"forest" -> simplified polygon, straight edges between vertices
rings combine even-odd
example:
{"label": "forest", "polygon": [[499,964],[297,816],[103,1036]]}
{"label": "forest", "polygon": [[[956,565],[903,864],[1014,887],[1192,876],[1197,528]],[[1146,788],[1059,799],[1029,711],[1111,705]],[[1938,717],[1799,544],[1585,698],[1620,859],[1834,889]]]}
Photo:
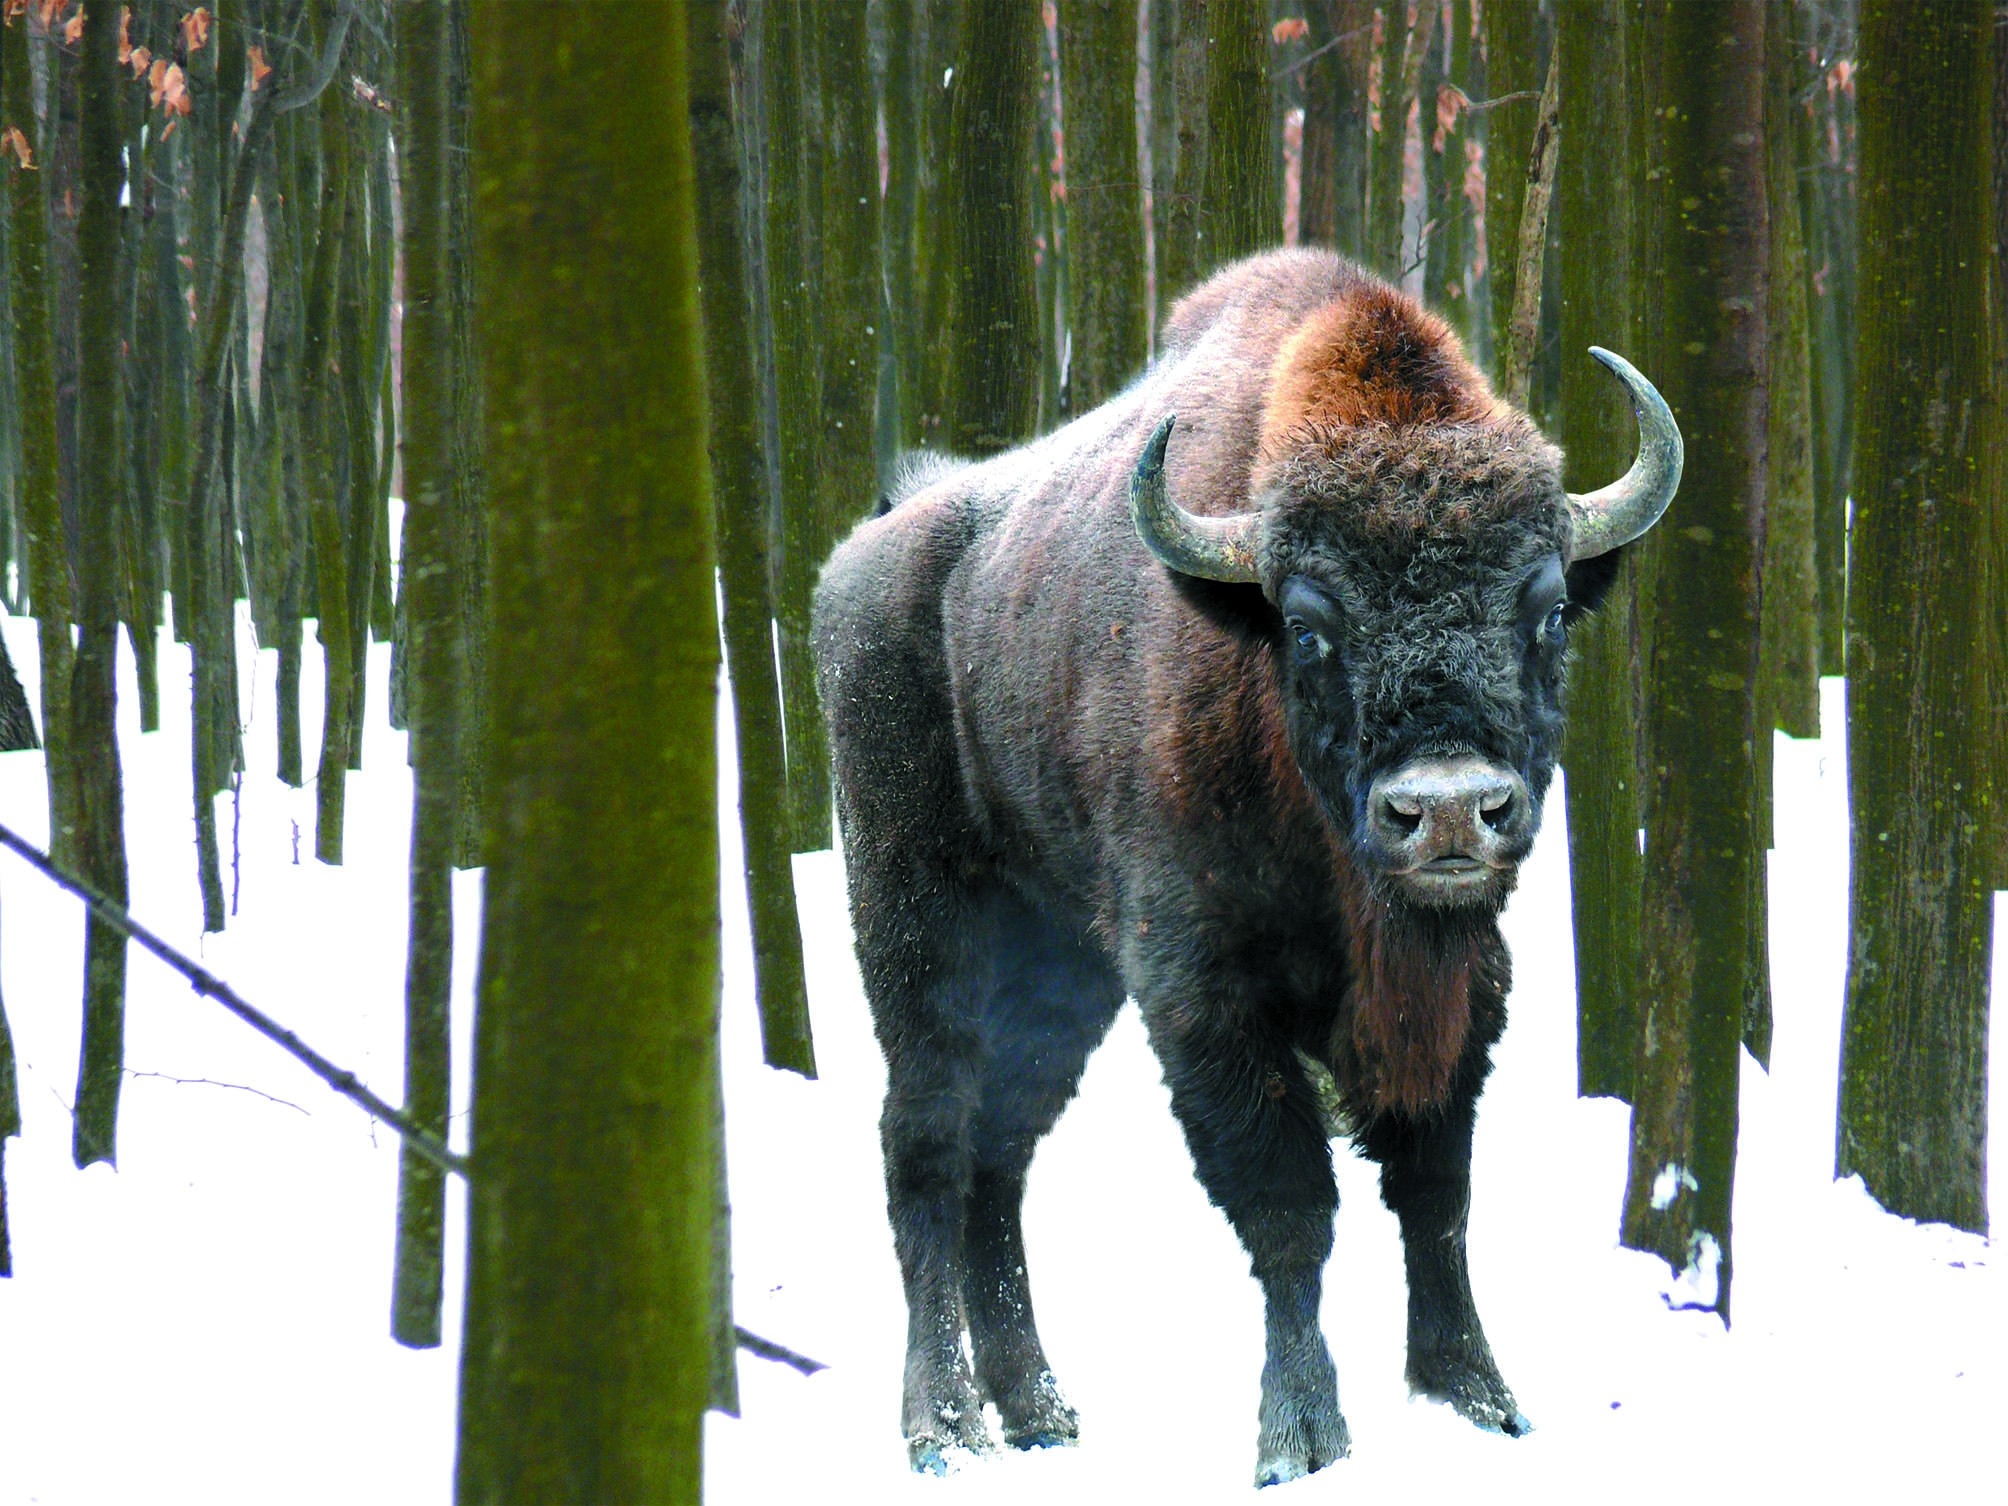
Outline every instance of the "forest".
{"label": "forest", "polygon": [[[1577,1095],[1627,1105],[1627,1175],[1606,1222],[1724,1325],[1732,1318],[1740,1102],[1773,1056],[1776,993],[1778,735],[1846,749],[1846,936],[1829,1178],[1855,1178],[1891,1216],[1988,1233],[1988,1040],[1997,891],[2008,889],[2008,291],[2008,30],[1982,0],[659,0],[533,7],[486,0],[1,0],[0,609],[32,626],[32,663],[0,656],[0,749],[35,762],[38,799],[0,807],[6,881],[63,884],[85,908],[75,999],[22,996],[37,935],[0,931],[0,1274],[27,1285],[30,1204],[7,1204],[6,1157],[24,1131],[21,1011],[70,1011],[69,1158],[78,1170],[121,1157],[129,970],[166,964],[399,1136],[388,1332],[403,1347],[458,1345],[456,1500],[702,1499],[707,1413],[738,1411],[740,1352],[812,1372],[807,1342],[736,1321],[732,1205],[720,999],[743,905],[762,1058],[818,1091],[823,1004],[797,859],[842,848],[811,640],[811,594],[832,548],[929,463],[1002,455],[1098,410],[1150,368],[1177,303],[1221,269],[1276,246],[1333,250],[1439,314],[1496,392],[1563,448],[1567,485],[1587,492],[1625,471],[1638,441],[1630,406],[1587,348],[1619,351],[1665,395],[1686,445],[1679,495],[1569,642],[1565,803]],[[402,1053],[374,1080],[202,963],[208,939],[253,923],[242,814],[268,778],[301,793],[296,860],[339,870],[362,839],[365,729],[400,734]],[[123,770],[178,727],[186,806],[133,800]],[[142,829],[178,844],[179,892],[136,889],[127,858]],[[470,1063],[453,979],[479,956]],[[455,877],[479,871],[478,925],[455,905]]]}

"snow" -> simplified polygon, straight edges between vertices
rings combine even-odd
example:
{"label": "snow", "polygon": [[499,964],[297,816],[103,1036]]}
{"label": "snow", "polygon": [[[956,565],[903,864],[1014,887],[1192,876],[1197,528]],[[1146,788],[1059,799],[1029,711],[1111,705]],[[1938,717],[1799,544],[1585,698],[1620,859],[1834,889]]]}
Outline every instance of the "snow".
{"label": "snow", "polygon": [[[1518,982],[1477,1133],[1471,1239],[1473,1282],[1500,1365],[1538,1431],[1521,1441],[1479,1433],[1442,1406],[1409,1400],[1402,1378],[1403,1282],[1398,1236],[1370,1167],[1340,1148],[1341,1209],[1323,1312],[1355,1445],[1351,1458],[1286,1490],[1290,1499],[1442,1498],[1685,1499],[1704,1481],[1832,1499],[1957,1496],[1998,1475],[1997,1422],[2008,1402],[2008,1292],[1985,1239],[1885,1215],[1855,1181],[1831,1180],[1847,890],[1841,747],[1779,739],[1771,906],[1776,1024],[1771,1075],[1745,1062],[1735,1228],[1735,1325],[1669,1307],[1667,1266],[1614,1244],[1626,1162],[1626,1109],[1576,1097],[1566,851],[1561,821],[1551,820],[1506,917]],[[133,953],[119,1168],[69,1166],[82,926],[80,906],[0,853],[0,978],[19,1053],[26,1134],[6,1147],[16,1276],[0,1283],[0,1503],[447,1501],[450,1497],[464,1209],[453,1198],[446,1347],[416,1354],[387,1338],[395,1139],[145,955]],[[849,948],[838,860],[813,853],[797,864],[821,1080],[813,1084],[759,1065],[741,886],[725,886],[728,1109],[739,1321],[831,1365],[815,1378],[742,1356],[742,1418],[709,1420],[707,1501],[720,1505],[831,1498],[897,1502],[1213,1502],[1248,1498],[1262,1352],[1260,1300],[1230,1229],[1198,1189],[1135,1012],[1125,1011],[1033,1169],[1026,1211],[1028,1258],[1047,1352],[1084,1425],[1078,1448],[970,1459],[947,1481],[910,1476],[897,1427],[904,1316],[879,1179],[876,1119],[883,1078]],[[163,731],[138,735],[128,661],[120,693],[133,910],[380,1092],[397,1097],[409,791],[402,736],[384,727],[386,654],[372,650],[365,771],[349,776],[348,863],[334,870],[312,861],[312,798],[273,777],[274,660],[247,641],[241,909],[224,934],[200,939],[190,811],[185,652],[163,643]],[[39,843],[47,834],[40,754],[0,755],[0,818]],[[465,1065],[480,878],[458,879],[458,1067]],[[0,628],[34,696],[33,624],[10,618]],[[320,680],[312,651],[303,678],[306,748],[317,747]],[[1996,1115],[1990,1195],[2001,1206],[2004,1153]],[[726,865],[736,873],[736,822],[726,820]],[[1839,683],[1828,683],[1827,726],[1838,727]]]}

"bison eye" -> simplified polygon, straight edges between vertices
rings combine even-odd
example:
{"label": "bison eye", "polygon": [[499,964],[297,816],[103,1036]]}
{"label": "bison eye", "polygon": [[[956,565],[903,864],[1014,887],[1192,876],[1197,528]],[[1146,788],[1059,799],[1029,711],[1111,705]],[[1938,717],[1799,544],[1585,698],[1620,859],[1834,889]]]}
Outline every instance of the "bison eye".
{"label": "bison eye", "polygon": [[1558,601],[1549,612],[1544,627],[1546,633],[1552,638],[1558,639],[1563,635],[1566,601]]}
{"label": "bison eye", "polygon": [[1321,635],[1300,619],[1292,618],[1286,620],[1286,627],[1300,655],[1306,658],[1325,658],[1329,652],[1329,645]]}

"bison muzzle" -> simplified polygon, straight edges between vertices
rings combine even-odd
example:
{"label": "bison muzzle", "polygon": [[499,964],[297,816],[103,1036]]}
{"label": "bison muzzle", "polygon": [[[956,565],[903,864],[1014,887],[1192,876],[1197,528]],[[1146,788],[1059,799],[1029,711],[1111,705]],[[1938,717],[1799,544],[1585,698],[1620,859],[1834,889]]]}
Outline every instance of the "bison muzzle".
{"label": "bison muzzle", "polygon": [[915,1468],[940,1471],[950,1449],[990,1447],[983,1403],[995,1403],[1006,1442],[1023,1447],[1073,1441],[1078,1424],[1048,1367],[1033,1321],[1019,1217],[1027,1167],[1126,996],[1136,998],[1202,1183],[1244,1243],[1267,1307],[1256,1483],[1300,1477],[1346,1454],[1349,1440],[1318,1315],[1336,1204],[1328,1136],[1342,1130],[1381,1167],[1383,1197],[1401,1224],[1408,1280],[1407,1381],[1485,1428],[1518,1435],[1528,1427],[1492,1356],[1470,1296],[1465,1243],[1474,1107],[1503,1024],[1510,972],[1496,919],[1537,831],[1561,733],[1566,633],[1608,588],[1621,547],[1657,521],[1680,476],[1680,438],[1664,402],[1625,361],[1596,351],[1628,389],[1640,422],[1640,456],[1624,479],[1585,497],[1564,492],[1557,449],[1492,391],[1442,322],[1384,283],[1324,253],[1284,250],[1228,267],[1177,306],[1151,368],[1118,398],[1038,442],[979,464],[925,466],[834,553],[818,587],[814,630],[859,960],[889,1078],[881,1129],[890,1214],[910,1314],[902,1424]]}

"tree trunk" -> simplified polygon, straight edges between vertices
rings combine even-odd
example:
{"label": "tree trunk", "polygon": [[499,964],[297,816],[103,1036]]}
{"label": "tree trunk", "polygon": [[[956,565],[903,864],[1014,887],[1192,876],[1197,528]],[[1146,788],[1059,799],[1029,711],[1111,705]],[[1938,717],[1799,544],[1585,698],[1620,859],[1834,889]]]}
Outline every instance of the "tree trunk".
{"label": "tree trunk", "polygon": [[1176,301],[1195,286],[1202,276],[1201,211],[1208,146],[1208,84],[1207,41],[1212,0],[1162,0],[1157,15],[1168,65],[1166,73],[1154,79],[1153,100],[1157,113],[1170,125],[1157,136],[1168,149],[1158,161],[1166,187],[1156,202],[1156,274],[1159,328]]}
{"label": "tree trunk", "polygon": [[[413,787],[405,1015],[404,1110],[443,1142],[447,1139],[451,1081],[449,1016],[454,938],[451,876],[458,822],[460,713],[464,659],[452,469],[453,339],[447,290],[447,100],[466,77],[453,71],[448,4],[407,5],[396,12],[396,43],[402,70],[399,170],[404,234],[402,361],[404,407],[401,455],[405,498],[402,557],[407,661],[407,707]],[[441,1340],[445,1190],[442,1170],[408,1148],[400,1156],[391,1327],[394,1339],[411,1347],[436,1347]]]}
{"label": "tree trunk", "polygon": [[[75,852],[80,877],[106,897],[124,905],[127,895],[122,779],[116,734],[117,534],[122,501],[113,435],[120,420],[117,281],[122,175],[117,105],[124,82],[117,59],[118,14],[108,7],[84,23],[80,91],[82,114],[81,206],[78,220],[80,424],[78,495],[80,526],[76,563],[79,633],[70,700],[72,756],[76,761],[80,822]],[[124,935],[92,914],[86,924],[83,1040],[75,1105],[73,1156],[78,1167],[116,1159],[116,1126],[123,1067],[126,942]]]}
{"label": "tree trunk", "polygon": [[1031,437],[1036,425],[1040,344],[1033,260],[1033,143],[1041,53],[1038,9],[1019,0],[966,0],[954,78],[946,197],[953,206],[955,261],[947,309],[944,349],[949,353],[943,425],[951,452],[976,458],[1007,450]]}
{"label": "tree trunk", "polygon": [[1982,516],[1996,501],[1996,461],[1990,445],[1989,332],[1981,319],[1992,230],[1989,127],[1992,7],[1973,0],[1922,10],[1888,0],[1865,0],[1861,24],[1862,291],[1857,445],[1848,616],[1848,762],[1852,815],[1849,964],[1843,1022],[1837,1174],[1857,1173],[1890,1212],[1984,1232],[1989,953],[1992,911],[1986,844],[1992,779],[1984,739],[1975,736],[1973,709],[1984,690]]}
{"label": "tree trunk", "polygon": [[[1427,300],[1444,314],[1469,350],[1474,348],[1477,331],[1469,281],[1474,210],[1466,191],[1468,170],[1467,145],[1475,145],[1475,135],[1457,97],[1470,98],[1474,84],[1471,70],[1475,54],[1472,0],[1455,0],[1444,7],[1441,44],[1443,56],[1441,90],[1428,90],[1421,102],[1426,163],[1433,164],[1434,185],[1429,204],[1428,272],[1425,281]],[[1603,65],[1608,71],[1611,59],[1603,58]]]}
{"label": "tree trunk", "polygon": [[1141,370],[1147,355],[1147,301],[1143,214],[1134,90],[1138,47],[1136,0],[1065,0],[1059,13],[1063,96],[1065,111],[1069,273],[1067,322],[1072,339],[1068,384],[1068,409],[1077,415],[1101,405]]}
{"label": "tree trunk", "polygon": [[817,299],[810,241],[814,220],[808,200],[812,181],[807,168],[806,73],[816,55],[809,44],[814,16],[795,0],[775,0],[764,11],[769,180],[766,226],[780,443],[780,491],[777,508],[778,586],[776,603],[794,851],[817,850],[831,845],[828,739],[815,691],[813,665],[808,646],[810,598],[827,539],[819,519],[822,426]]}
{"label": "tree trunk", "polygon": [[[11,155],[7,160],[10,263],[8,285],[17,383],[16,402],[20,440],[19,506],[30,608],[36,617],[45,772],[50,814],[50,852],[57,864],[74,870],[81,822],[78,765],[71,750],[70,696],[74,650],[70,629],[73,615],[70,569],[61,513],[56,403],[47,265],[47,220],[42,171],[27,171]],[[4,78],[0,78],[0,127],[17,128],[33,147],[38,142],[29,54],[30,17],[24,15],[0,32],[5,54]],[[37,147],[36,162],[46,162],[46,152]]]}
{"label": "tree trunk", "polygon": [[1371,46],[1373,11],[1369,0],[1317,0],[1307,7],[1309,60],[1302,69],[1305,104],[1299,234],[1303,244],[1326,246],[1354,260],[1364,260],[1367,175],[1371,140],[1368,124],[1368,60]]}
{"label": "tree trunk", "polygon": [[345,788],[352,734],[354,664],[347,546],[338,449],[347,442],[336,379],[339,362],[335,314],[345,238],[361,231],[350,223],[351,136],[340,91],[331,89],[319,101],[320,181],[318,225],[305,314],[301,407],[309,517],[315,562],[317,625],[325,666],[322,740],[317,770],[315,851],[318,861],[338,866],[342,860]]}
{"label": "tree trunk", "polygon": [[468,1312],[462,1371],[456,1497],[461,1503],[539,1500],[696,1502],[701,1490],[701,1418],[711,1391],[718,942],[714,714],[718,657],[682,5],[633,5],[611,25],[601,8],[559,9],[544,18],[540,45],[525,49],[514,6],[483,0],[472,24],[483,359],[487,375],[494,610],[493,809],[477,1024]]}
{"label": "tree trunk", "polygon": [[1412,21],[1405,20],[1405,6],[1393,2],[1382,8],[1385,28],[1379,130],[1374,146],[1372,189],[1370,263],[1372,269],[1392,282],[1400,283],[1405,275],[1404,245],[1405,201],[1403,182],[1409,113],[1417,106],[1423,66],[1434,34],[1438,6],[1419,2]]}
{"label": "tree trunk", "polygon": [[1271,91],[1268,76],[1268,6],[1264,0],[1209,0],[1207,8],[1205,169],[1202,192],[1196,281],[1234,260],[1278,244],[1281,238],[1280,191],[1271,144]]}
{"label": "tree trunk", "polygon": [[[1637,839],[1641,815],[1638,765],[1637,574],[1628,560],[1599,611],[1575,627],[1565,762],[1577,988],[1579,1094],[1630,1098],[1637,1045],[1641,860]],[[1635,164],[1621,156],[1616,163],[1587,148],[1594,131],[1569,136],[1556,168],[1561,242],[1562,411],[1566,422],[1567,485],[1580,493],[1603,485],[1629,467],[1636,443],[1635,422],[1618,388],[1587,354],[1587,346],[1628,343],[1634,292],[1630,279],[1631,195],[1611,187],[1638,181]],[[1566,130],[1584,123],[1622,123],[1632,107],[1624,69],[1611,65],[1627,43],[1625,0],[1598,0],[1562,9],[1557,18],[1560,105]]]}
{"label": "tree trunk", "polygon": [[[1539,98],[1547,72],[1538,0],[1486,0],[1482,15],[1488,100],[1504,101],[1485,113],[1485,163],[1486,167],[1485,252],[1490,293],[1490,323],[1496,347],[1502,347],[1516,305],[1521,213],[1527,186],[1526,170],[1539,118]],[[1498,350],[1493,371],[1497,375],[1504,350]]]}
{"label": "tree trunk", "polygon": [[1661,45],[1664,91],[1654,102],[1663,132],[1669,254],[1656,286],[1668,331],[1662,386],[1684,433],[1688,461],[1677,515],[1652,535],[1657,549],[1646,687],[1647,784],[1641,982],[1643,1022],[1622,1241],[1663,1256],[1681,1275],[1685,1303],[1728,1315],[1732,1272],[1730,1220],[1736,1142],[1739,1053],[1751,950],[1752,797],[1765,459],[1767,336],[1763,6],[1759,0],[1720,0],[1669,7]]}
{"label": "tree trunk", "polygon": [[768,554],[766,465],[762,454],[741,229],[741,191],[728,62],[726,0],[700,0],[690,7],[691,121],[695,162],[710,421],[709,459],[715,503],[726,653],[735,722],[745,877],[753,938],[755,990],[767,1063],[814,1078],[816,1073],[790,853],[786,769],[782,753],[780,700],[772,649]]}
{"label": "tree trunk", "polygon": [[[1763,599],[1764,689],[1770,700],[1770,724],[1800,739],[1818,736],[1819,587],[1814,536],[1813,443],[1807,293],[1791,88],[1795,72],[1789,10],[1774,4],[1767,14],[1766,63],[1766,129],[1771,236],[1769,272],[1770,297],[1769,475]],[[1771,846],[1767,823],[1763,845]]]}

